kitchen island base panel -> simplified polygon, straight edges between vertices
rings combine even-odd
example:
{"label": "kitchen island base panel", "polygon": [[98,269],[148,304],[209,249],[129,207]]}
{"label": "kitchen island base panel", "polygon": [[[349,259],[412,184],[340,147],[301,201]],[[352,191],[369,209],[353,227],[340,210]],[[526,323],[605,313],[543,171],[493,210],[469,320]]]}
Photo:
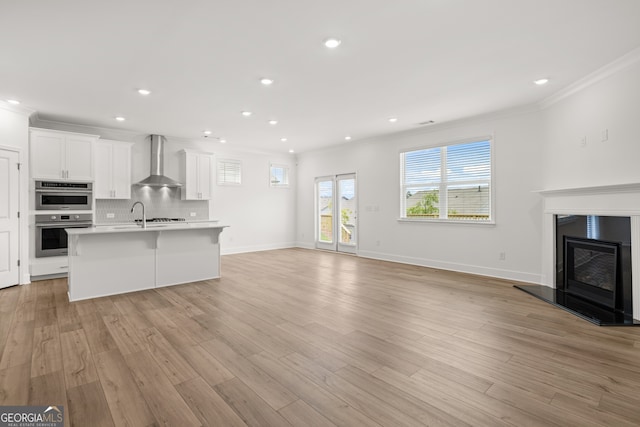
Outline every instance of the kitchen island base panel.
{"label": "kitchen island base panel", "polygon": [[76,247],[70,248],[68,281],[70,301],[92,298],[148,289],[155,287],[155,237],[151,234],[132,233],[115,235],[86,235],[74,240]]}
{"label": "kitchen island base panel", "polygon": [[192,282],[211,279],[220,277],[220,266],[218,261],[220,257],[220,247],[218,243],[219,230],[214,229],[205,230],[188,230],[178,233],[162,233],[159,237],[157,251],[157,268],[156,287],[167,286],[188,282]]}
{"label": "kitchen island base panel", "polygon": [[126,230],[121,231],[107,230],[95,230],[80,232],[68,231],[69,239],[69,301],[75,301],[161,287],[218,278],[220,277],[220,254],[219,235],[225,226],[203,226],[178,228]]}

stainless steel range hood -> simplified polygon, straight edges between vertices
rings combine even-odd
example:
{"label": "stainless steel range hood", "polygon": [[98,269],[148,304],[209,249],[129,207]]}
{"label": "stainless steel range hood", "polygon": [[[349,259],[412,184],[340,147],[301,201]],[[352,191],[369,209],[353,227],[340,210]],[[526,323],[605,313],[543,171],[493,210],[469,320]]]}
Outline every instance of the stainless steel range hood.
{"label": "stainless steel range hood", "polygon": [[150,135],[151,141],[151,172],[149,176],[143,180],[133,185],[159,187],[181,187],[182,184],[164,175],[164,147],[165,137],[160,135]]}

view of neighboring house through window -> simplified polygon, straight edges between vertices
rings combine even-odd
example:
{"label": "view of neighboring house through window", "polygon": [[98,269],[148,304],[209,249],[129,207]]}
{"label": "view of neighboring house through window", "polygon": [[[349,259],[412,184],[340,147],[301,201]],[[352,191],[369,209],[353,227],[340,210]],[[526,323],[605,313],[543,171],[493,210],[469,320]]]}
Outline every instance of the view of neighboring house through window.
{"label": "view of neighboring house through window", "polygon": [[492,188],[491,141],[488,137],[471,142],[402,152],[400,156],[401,168],[401,218],[421,220],[442,220],[488,222],[492,221],[492,201],[491,192]]}
{"label": "view of neighboring house through window", "polygon": [[288,166],[282,165],[271,164],[270,169],[270,187],[289,187],[289,170]]}
{"label": "view of neighboring house through window", "polygon": [[220,159],[217,163],[217,179],[218,185],[235,184],[241,184],[241,163],[239,160],[225,159]]}

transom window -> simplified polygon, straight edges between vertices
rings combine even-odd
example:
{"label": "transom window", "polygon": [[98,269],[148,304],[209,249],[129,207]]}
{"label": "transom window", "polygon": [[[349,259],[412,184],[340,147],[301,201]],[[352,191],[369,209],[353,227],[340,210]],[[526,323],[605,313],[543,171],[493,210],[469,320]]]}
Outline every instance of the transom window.
{"label": "transom window", "polygon": [[468,142],[402,152],[400,156],[401,176],[401,219],[424,220],[438,220],[480,222],[492,222],[492,171],[491,138],[486,138]]}

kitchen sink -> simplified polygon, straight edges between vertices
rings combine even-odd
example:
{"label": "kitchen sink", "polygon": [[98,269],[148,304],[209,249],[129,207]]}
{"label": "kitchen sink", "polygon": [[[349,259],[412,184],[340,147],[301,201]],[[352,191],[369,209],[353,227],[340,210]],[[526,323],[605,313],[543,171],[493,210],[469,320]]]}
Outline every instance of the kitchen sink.
{"label": "kitchen sink", "polygon": [[[143,230],[143,228],[136,224],[133,224],[129,225],[124,225],[111,227],[111,229],[117,230],[124,229],[138,229]],[[168,224],[147,224],[147,229],[152,228],[160,228],[167,227],[170,225]]]}

